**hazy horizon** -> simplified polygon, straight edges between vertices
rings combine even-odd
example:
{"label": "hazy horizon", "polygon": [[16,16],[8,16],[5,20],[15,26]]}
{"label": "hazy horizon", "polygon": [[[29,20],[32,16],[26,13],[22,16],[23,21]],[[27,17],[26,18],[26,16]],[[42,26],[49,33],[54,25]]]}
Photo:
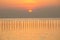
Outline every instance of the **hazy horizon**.
{"label": "hazy horizon", "polygon": [[[39,0],[41,1],[37,0],[32,0],[34,1],[30,0],[32,1],[28,0],[30,1],[25,0],[27,1],[19,0],[1,0],[0,3],[0,18],[60,18],[60,5],[59,0]],[[28,11],[30,8],[32,11],[30,14]],[[24,3],[24,4],[23,5],[23,3]],[[27,10],[27,8],[28,8],[28,9]]]}

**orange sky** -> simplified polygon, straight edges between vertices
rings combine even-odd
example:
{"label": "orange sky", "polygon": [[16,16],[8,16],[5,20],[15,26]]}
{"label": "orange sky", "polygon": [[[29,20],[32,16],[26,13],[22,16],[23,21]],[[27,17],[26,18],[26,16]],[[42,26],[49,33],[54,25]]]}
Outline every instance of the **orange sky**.
{"label": "orange sky", "polygon": [[0,6],[3,5],[1,6],[11,7],[15,7],[22,8],[20,7],[27,9],[33,9],[37,7],[44,7],[50,5],[55,5],[59,2],[56,0],[0,0]]}

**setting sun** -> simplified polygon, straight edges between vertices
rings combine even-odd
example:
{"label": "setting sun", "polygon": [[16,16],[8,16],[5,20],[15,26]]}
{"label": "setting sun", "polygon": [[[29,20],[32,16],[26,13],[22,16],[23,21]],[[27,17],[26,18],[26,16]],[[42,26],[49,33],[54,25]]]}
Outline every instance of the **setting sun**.
{"label": "setting sun", "polygon": [[33,11],[31,9],[27,11],[31,13]]}

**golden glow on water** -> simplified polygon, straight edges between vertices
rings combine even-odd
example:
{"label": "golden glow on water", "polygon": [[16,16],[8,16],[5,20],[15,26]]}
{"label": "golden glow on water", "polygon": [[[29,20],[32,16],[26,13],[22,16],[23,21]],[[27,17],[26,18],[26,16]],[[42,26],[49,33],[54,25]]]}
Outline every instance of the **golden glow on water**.
{"label": "golden glow on water", "polygon": [[60,39],[59,36],[60,38],[60,19],[0,19],[0,39],[3,40],[56,40]]}

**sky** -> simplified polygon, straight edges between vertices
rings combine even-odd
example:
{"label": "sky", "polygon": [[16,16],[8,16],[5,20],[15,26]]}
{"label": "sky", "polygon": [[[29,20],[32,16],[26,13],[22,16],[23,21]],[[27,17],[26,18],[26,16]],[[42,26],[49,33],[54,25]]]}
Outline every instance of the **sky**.
{"label": "sky", "polygon": [[59,2],[60,0],[0,0],[0,18],[60,18],[60,10],[59,12],[60,8],[60,3]]}

